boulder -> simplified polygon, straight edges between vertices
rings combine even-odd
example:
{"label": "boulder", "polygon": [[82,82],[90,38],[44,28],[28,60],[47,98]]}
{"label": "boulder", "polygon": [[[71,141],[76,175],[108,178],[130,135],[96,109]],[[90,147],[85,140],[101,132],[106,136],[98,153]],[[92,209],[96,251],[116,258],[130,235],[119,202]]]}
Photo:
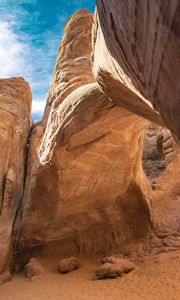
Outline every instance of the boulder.
{"label": "boulder", "polygon": [[122,259],[125,257],[121,254],[116,254],[118,255],[107,256],[102,258],[101,261],[103,263],[109,262],[110,263],[116,263],[120,260],[118,259]]}
{"label": "boulder", "polygon": [[135,264],[132,262],[126,259],[118,258],[114,258],[110,257],[108,261],[103,264],[95,273],[98,279],[112,278],[116,278],[130,272],[135,268]]}
{"label": "boulder", "polygon": [[109,256],[105,256],[101,258],[101,261],[104,265],[105,262],[109,262],[113,263],[115,261],[117,260],[115,259],[124,258],[124,255],[120,253],[118,254],[117,254]]}
{"label": "boulder", "polygon": [[80,267],[80,263],[78,258],[74,257],[71,257],[63,259],[58,262],[58,272],[63,274],[66,273],[73,271],[79,268]]}
{"label": "boulder", "polygon": [[27,264],[25,265],[24,272],[26,277],[30,279],[32,279],[34,277],[39,276],[45,272],[45,271],[43,267],[38,261],[36,258],[31,258]]}

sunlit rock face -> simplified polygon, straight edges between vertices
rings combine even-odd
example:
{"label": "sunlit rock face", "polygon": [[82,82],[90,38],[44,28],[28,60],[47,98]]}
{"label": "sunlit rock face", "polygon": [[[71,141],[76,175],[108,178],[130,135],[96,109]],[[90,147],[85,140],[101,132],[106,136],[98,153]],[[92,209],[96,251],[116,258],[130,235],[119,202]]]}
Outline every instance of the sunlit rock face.
{"label": "sunlit rock face", "polygon": [[[170,1],[150,1],[117,1],[97,0],[97,12],[94,19],[93,40],[94,53],[93,54],[93,67],[95,76],[102,90],[116,103],[162,126],[162,118],[167,126],[176,137],[180,140],[180,107],[179,103],[180,87],[179,83],[180,73],[179,63],[180,59],[179,53],[180,43],[179,35],[180,25],[180,3],[178,0]],[[158,111],[161,117],[157,115],[156,111]]]}
{"label": "sunlit rock face", "polygon": [[11,253],[13,244],[12,235],[15,229],[14,224],[18,209],[21,204],[23,193],[26,170],[26,165],[27,141],[31,124],[31,94],[29,86],[24,80],[23,78],[13,78],[9,79],[0,79],[0,154],[1,152],[0,159],[0,281],[5,280],[8,275],[8,270],[11,260]]}
{"label": "sunlit rock face", "polygon": [[[177,50],[178,42],[176,37],[178,24],[177,15],[177,1],[165,2],[167,10],[159,6],[159,0],[153,5],[146,1],[98,1],[94,18],[87,10],[80,10],[68,20],[56,63],[52,81],[42,122],[34,124],[31,128],[31,95],[28,84],[21,78],[0,80],[0,145],[1,149],[0,180],[1,189],[0,198],[0,273],[5,280],[8,276],[8,267],[13,252],[14,266],[22,265],[38,253],[65,254],[118,252],[127,253],[148,251],[159,252],[180,247],[180,226],[179,222],[180,204],[179,166],[180,160],[179,149],[173,137],[179,138],[179,108],[177,104],[178,85]],[[152,163],[149,164],[149,157],[163,164],[163,174],[159,164],[152,173]],[[143,160],[148,170],[145,170],[151,181],[151,186],[144,172],[142,164],[143,149],[144,153]],[[148,120],[162,127],[152,127],[147,129]],[[172,56],[175,63],[174,68],[170,68]],[[163,129],[166,124],[173,134],[167,129]]]}
{"label": "sunlit rock face", "polygon": [[[75,253],[96,253],[118,249],[122,251],[140,249],[146,236],[150,222],[149,201],[149,185],[142,167],[142,159],[144,128],[146,123],[144,119],[115,104],[101,92],[90,70],[91,59],[89,42],[85,38],[92,26],[92,15],[85,10],[81,10],[73,16],[67,23],[64,37],[61,48],[62,52],[57,59],[55,71],[49,97],[52,101],[49,111],[44,134],[40,145],[36,144],[35,148],[39,147],[39,151],[28,176],[22,208],[21,220],[19,224],[20,234],[18,249],[22,254],[30,252],[39,247],[44,249],[52,246],[55,250],[58,244],[60,251]],[[72,39],[79,46],[72,49],[73,57],[72,64],[68,64],[70,55],[68,42]],[[86,52],[85,64],[76,65],[81,59]],[[77,86],[72,83],[73,78],[78,78]],[[81,35],[76,35],[79,25],[81,29]],[[63,74],[69,74],[65,84]],[[72,68],[75,63],[75,72]],[[62,71],[65,64],[66,70]],[[47,109],[44,116],[47,117]]]}
{"label": "sunlit rock face", "polygon": [[92,22],[93,16],[89,11],[85,9],[83,9],[73,15],[67,22],[64,32],[64,36],[61,43],[58,54],[55,67],[51,85],[43,118],[43,125],[46,125],[48,116],[51,108],[59,105],[71,92],[75,90],[79,87],[87,83],[91,83],[95,81],[92,72],[91,62],[89,57],[91,50]]}

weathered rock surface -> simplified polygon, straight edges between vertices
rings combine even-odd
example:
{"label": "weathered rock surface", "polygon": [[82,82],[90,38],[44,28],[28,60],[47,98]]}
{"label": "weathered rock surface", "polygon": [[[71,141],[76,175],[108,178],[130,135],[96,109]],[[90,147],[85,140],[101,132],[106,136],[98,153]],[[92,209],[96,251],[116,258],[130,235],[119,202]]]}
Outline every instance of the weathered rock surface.
{"label": "weathered rock surface", "polygon": [[167,165],[175,159],[178,152],[179,147],[171,134],[169,130],[165,129],[158,135],[157,140],[157,147],[159,147],[159,151],[163,154],[165,161]]}
{"label": "weathered rock surface", "polygon": [[107,262],[111,263],[115,263],[119,260],[117,259],[121,259],[119,258],[123,259],[124,258],[123,254],[116,254],[118,255],[106,256],[101,258],[101,261],[103,264]]}
{"label": "weathered rock surface", "polygon": [[43,118],[43,125],[46,125],[48,116],[51,108],[54,110],[71,92],[75,90],[79,87],[85,85],[85,84],[94,82],[95,80],[92,74],[92,70],[90,58],[91,46],[92,24],[93,15],[89,11],[85,9],[81,9],[70,18],[67,23],[65,27],[64,36],[58,54],[54,72],[51,86],[49,92],[46,107]]}
{"label": "weathered rock surface", "polygon": [[31,258],[27,264],[25,265],[24,272],[26,277],[30,279],[34,278],[35,277],[39,276],[45,272],[44,268],[43,267],[40,263],[36,258]]}
{"label": "weathered rock surface", "polygon": [[145,172],[151,183],[153,183],[153,180],[161,176],[165,170],[166,168],[166,164],[164,152],[162,148],[163,148],[163,136],[164,129],[152,123],[150,123],[146,126],[145,133],[144,142],[143,157],[143,161],[142,159],[143,164],[143,168]]}
{"label": "weathered rock surface", "polygon": [[135,268],[135,264],[127,259],[111,257],[111,258],[107,259],[109,260],[103,264],[95,273],[98,279],[112,278],[116,278],[130,272]]}
{"label": "weathered rock surface", "polygon": [[[0,145],[1,151],[0,166],[0,276],[5,280],[9,277],[8,268],[12,260],[12,250],[21,267],[35,253],[50,251],[73,256],[77,253],[94,253],[118,251],[122,253],[143,252],[145,248],[155,253],[180,247],[180,197],[179,178],[180,152],[169,131],[155,128],[152,124],[146,131],[144,154],[143,158],[146,163],[146,173],[153,181],[153,192],[143,170],[142,161],[144,142],[144,129],[148,120],[163,126],[167,125],[175,137],[180,138],[178,97],[179,89],[176,81],[179,73],[177,66],[177,38],[179,22],[177,15],[178,1],[166,2],[165,9],[159,6],[160,0],[153,4],[146,1],[98,1],[98,12],[95,16],[93,26],[93,51],[92,56],[94,77],[91,68],[91,39],[92,15],[86,10],[81,10],[72,16],[67,23],[63,40],[58,55],[52,82],[44,115],[42,122],[33,126],[29,135],[31,120],[31,95],[28,84],[21,78],[0,80]],[[108,257],[106,263],[96,272],[99,278],[120,276],[134,268],[133,264],[123,259]],[[58,267],[63,273],[75,267],[75,263],[71,257],[70,261],[59,262]],[[27,266],[27,273],[33,276],[40,271],[34,259]],[[175,67],[170,69],[173,50]],[[30,151],[26,160],[27,147]],[[150,227],[153,223],[149,240]]]}
{"label": "weathered rock surface", "polygon": [[58,271],[63,274],[66,273],[73,271],[79,268],[80,267],[80,263],[78,258],[74,257],[71,257],[63,259],[58,262]]}
{"label": "weathered rock surface", "polygon": [[[162,118],[167,126],[171,131],[173,136],[180,140],[180,116],[179,96],[180,92],[178,83],[180,75],[179,61],[180,61],[179,49],[180,41],[179,37],[180,21],[179,15],[180,11],[180,5],[179,1],[164,1],[162,6],[160,1],[153,2],[143,1],[110,1],[98,0],[93,29],[93,70],[97,81],[102,91],[115,103],[126,108],[131,111],[164,127]],[[162,153],[164,156],[167,169],[161,177],[153,182],[153,187],[154,191],[151,194],[151,201],[152,207],[151,211],[156,237],[153,237],[151,246],[158,251],[163,251],[166,249],[174,249],[174,245],[179,245],[179,231],[180,225],[178,217],[179,213],[179,150],[174,147],[175,142],[167,130],[157,142],[158,149],[162,144]],[[157,167],[152,173],[151,169],[149,176],[157,177]],[[152,168],[152,163],[149,164],[148,169]],[[168,243],[164,238],[168,236]],[[171,67],[175,64],[174,68]]]}
{"label": "weathered rock surface", "polygon": [[[44,134],[26,186],[22,210],[22,216],[20,226],[20,232],[19,249],[20,253],[30,252],[37,247],[44,248],[60,244],[60,251],[65,248],[66,256],[68,251],[72,254],[82,252],[95,253],[119,247],[125,248],[128,244],[132,248],[140,247],[145,237],[150,223],[149,206],[149,185],[142,168],[143,135],[146,121],[140,117],[114,104],[100,91],[96,83],[87,83],[95,80],[90,72],[90,47],[86,39],[82,38],[92,26],[92,16],[85,10],[81,10],[71,18],[68,22],[63,43],[61,56],[58,56],[54,77],[57,81],[53,79],[50,95],[54,94],[50,110],[44,118],[48,117]],[[78,62],[82,55],[86,53],[85,64],[78,65],[75,72],[77,77],[84,78],[76,85],[68,91],[67,96],[62,96],[64,91],[71,83],[73,65],[69,64],[69,39],[77,38],[77,26],[81,26],[80,40],[78,46],[79,52],[72,55],[72,63]],[[69,74],[65,86],[63,76],[57,77],[66,61],[66,68],[63,74]],[[82,27],[82,22],[89,25]]]}
{"label": "weathered rock surface", "polygon": [[31,124],[31,94],[29,86],[24,80],[23,78],[12,78],[10,79],[0,79],[0,154],[1,152],[0,159],[0,281],[7,276],[12,257],[12,253],[13,243],[12,236],[14,228],[14,224],[17,212],[22,200],[26,170],[26,149],[27,141]]}
{"label": "weathered rock surface", "polygon": [[[133,112],[163,126],[161,118],[162,117],[165,123],[175,136],[180,140],[180,110],[179,101],[180,87],[179,83],[180,73],[179,63],[180,59],[180,40],[179,36],[180,28],[180,3],[178,0],[170,1],[151,1],[114,1],[97,0],[97,13],[95,16],[93,34],[93,42],[94,50],[93,57],[94,73],[98,83],[107,96],[115,102]],[[159,112],[161,116],[158,116],[155,110]]]}
{"label": "weathered rock surface", "polygon": [[[144,121],[140,118],[119,107],[114,106],[99,90],[95,83],[79,88],[66,98],[56,113],[56,122],[48,123],[38,155],[33,167],[30,183],[25,197],[21,222],[21,231],[20,244],[22,248],[35,246],[57,240],[61,240],[65,237],[73,235],[70,239],[83,251],[102,250],[116,245],[130,236],[134,239],[142,239],[149,223],[148,210],[148,188],[141,164],[141,154],[143,147],[143,135]],[[105,246],[103,232],[106,231],[107,242]],[[115,227],[118,234],[113,233]],[[89,234],[85,232],[88,228]]]}
{"label": "weathered rock surface", "polygon": [[154,185],[154,189],[151,196],[152,212],[154,227],[154,231],[156,236],[153,235],[151,247],[154,252],[162,252],[168,249],[171,250],[178,249],[180,246],[180,222],[179,218],[180,210],[180,186],[179,182],[180,174],[180,151],[177,151],[175,157],[172,162],[169,163],[166,170],[162,176],[156,180]]}

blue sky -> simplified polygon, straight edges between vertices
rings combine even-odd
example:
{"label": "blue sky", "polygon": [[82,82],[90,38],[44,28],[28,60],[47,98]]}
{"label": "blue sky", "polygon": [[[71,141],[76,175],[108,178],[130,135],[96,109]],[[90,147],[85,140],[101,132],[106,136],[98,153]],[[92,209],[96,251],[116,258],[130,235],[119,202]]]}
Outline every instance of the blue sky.
{"label": "blue sky", "polygon": [[41,118],[45,104],[48,90],[50,83],[57,54],[66,21],[74,12],[81,8],[87,8],[92,12],[94,12],[95,4],[95,0],[10,0],[0,0],[0,77],[2,78],[18,76],[23,76],[30,84],[33,97],[33,117],[37,120]]}

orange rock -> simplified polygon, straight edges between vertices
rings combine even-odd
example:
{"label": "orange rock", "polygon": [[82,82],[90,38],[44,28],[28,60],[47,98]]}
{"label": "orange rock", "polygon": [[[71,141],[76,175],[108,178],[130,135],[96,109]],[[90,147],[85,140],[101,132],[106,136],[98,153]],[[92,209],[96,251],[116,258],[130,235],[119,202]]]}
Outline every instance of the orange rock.
{"label": "orange rock", "polygon": [[3,276],[2,272],[8,273],[8,268],[12,258],[11,250],[13,246],[14,240],[12,239],[13,231],[19,231],[14,226],[18,208],[21,204],[23,193],[25,175],[25,171],[27,151],[26,147],[31,124],[31,94],[29,86],[27,82],[25,82],[23,78],[11,78],[9,79],[0,79],[0,154],[1,152],[0,159],[0,276]]}
{"label": "orange rock", "polygon": [[112,278],[116,278],[130,272],[135,268],[135,264],[132,262],[126,259],[118,258],[111,258],[111,259],[104,263],[95,273],[98,279]]}
{"label": "orange rock", "polygon": [[58,271],[63,274],[66,273],[73,271],[79,268],[80,267],[80,263],[78,259],[75,257],[71,257],[63,259],[58,262]]}
{"label": "orange rock", "polygon": [[[180,108],[179,101],[180,87],[179,83],[180,73],[179,63],[180,59],[179,54],[180,41],[179,37],[180,21],[180,3],[177,1],[171,1],[165,0],[162,7],[161,1],[151,2],[146,1],[140,2],[136,0],[128,2],[115,0],[111,1],[97,0],[97,12],[95,17],[93,38],[94,52],[93,50],[94,73],[97,81],[106,95],[116,103],[152,121],[162,124],[161,116],[165,123],[175,136],[180,140]],[[158,117],[157,110],[160,115]]]}
{"label": "orange rock", "polygon": [[[79,10],[67,23],[64,37],[57,60],[55,71],[49,96],[54,95],[51,103],[45,114],[43,122],[45,131],[39,149],[38,153],[31,170],[23,202],[23,206],[19,246],[21,251],[43,245],[49,247],[54,244],[59,245],[60,251],[65,248],[71,256],[78,252],[97,253],[123,244],[124,249],[135,240],[133,247],[138,248],[145,239],[150,222],[149,205],[149,185],[142,168],[141,159],[143,147],[143,138],[146,121],[142,118],[113,103],[100,90],[94,79],[91,69],[91,51],[89,42],[84,38],[87,34],[87,39],[91,38],[92,16],[85,10]],[[66,96],[62,96],[67,87],[71,86],[72,80],[76,79],[76,75],[81,86],[73,85],[68,91]],[[65,75],[67,82],[62,84],[64,76],[59,76],[60,72]],[[72,41],[78,43],[78,47],[72,48]],[[72,64],[68,64],[71,58]],[[65,63],[66,68],[62,69]]]}
{"label": "orange rock", "polygon": [[45,272],[44,268],[43,267],[38,261],[36,258],[31,258],[27,264],[25,266],[25,276],[30,279],[32,279],[34,277],[39,276]]}

